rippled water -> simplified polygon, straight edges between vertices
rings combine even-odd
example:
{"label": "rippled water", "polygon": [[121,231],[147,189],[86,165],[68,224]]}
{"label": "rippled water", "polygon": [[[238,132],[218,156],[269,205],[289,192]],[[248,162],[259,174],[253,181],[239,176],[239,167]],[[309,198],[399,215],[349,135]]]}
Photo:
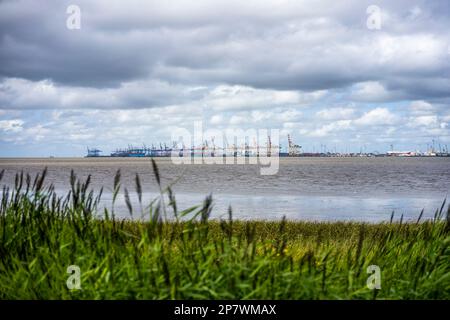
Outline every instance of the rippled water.
{"label": "rippled water", "polygon": [[[224,215],[228,206],[232,205],[235,217],[246,219],[279,219],[284,215],[290,219],[325,220],[348,220],[379,221],[389,219],[392,211],[396,212],[397,217],[404,213],[406,219],[416,219],[421,209],[425,208],[425,217],[431,217],[450,191],[450,158],[381,158],[281,158],[278,174],[271,176],[260,175],[260,167],[256,165],[174,165],[168,157],[157,160],[164,185],[175,181],[174,188],[180,208],[200,203],[205,195],[212,193],[215,201],[214,218]],[[68,189],[70,170],[74,170],[78,176],[84,178],[91,173],[94,190],[105,186],[104,204],[108,205],[115,172],[120,168],[122,173],[122,184],[130,190],[134,190],[134,175],[139,172],[147,199],[157,195],[157,187],[152,171],[149,159],[102,158],[78,159],[58,159],[0,159],[0,169],[7,169],[2,184],[13,184],[15,172],[23,170],[34,175],[48,166],[48,182],[53,183],[58,191],[62,193]],[[121,201],[119,210],[129,216]]]}

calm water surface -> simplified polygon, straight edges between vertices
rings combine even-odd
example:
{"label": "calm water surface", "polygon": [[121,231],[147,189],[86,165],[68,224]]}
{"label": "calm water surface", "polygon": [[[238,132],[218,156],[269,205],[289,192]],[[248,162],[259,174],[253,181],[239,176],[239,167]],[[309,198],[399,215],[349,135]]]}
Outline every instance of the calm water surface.
{"label": "calm water surface", "polygon": [[[213,217],[225,216],[227,207],[232,206],[235,217],[243,219],[280,219],[284,215],[289,219],[316,220],[354,220],[375,222],[389,219],[393,210],[398,218],[402,213],[406,219],[416,219],[421,209],[425,209],[424,217],[431,217],[450,192],[450,158],[281,158],[278,174],[271,176],[260,176],[260,167],[256,165],[173,165],[168,157],[157,160],[164,185],[174,182],[173,188],[175,192],[179,208],[183,208],[200,203],[207,194],[212,193],[214,200]],[[149,159],[103,158],[89,159],[79,158],[25,159],[0,159],[0,170],[5,168],[5,176],[0,184],[13,185],[15,173],[22,170],[33,175],[48,167],[47,182],[55,185],[57,191],[63,194],[68,190],[71,168],[82,179],[92,174],[92,187],[97,190],[104,186],[103,204],[109,206],[115,172],[120,169],[122,173],[122,185],[127,187],[130,191],[135,190],[134,177],[137,172],[140,176],[147,201],[157,195],[157,187],[152,171]],[[115,211],[123,212],[124,218],[129,215],[121,199]]]}

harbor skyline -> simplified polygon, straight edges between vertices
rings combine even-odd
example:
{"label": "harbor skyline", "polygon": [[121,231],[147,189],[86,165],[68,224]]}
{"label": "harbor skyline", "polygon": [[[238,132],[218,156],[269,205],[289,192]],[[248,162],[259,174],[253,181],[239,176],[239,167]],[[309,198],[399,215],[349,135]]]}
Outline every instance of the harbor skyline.
{"label": "harbor skyline", "polygon": [[390,150],[384,152],[374,151],[368,151],[366,147],[360,147],[359,152],[349,152],[347,147],[344,152],[340,147],[339,149],[335,146],[330,149],[325,144],[316,149],[314,145],[311,150],[304,149],[301,145],[295,144],[288,134],[286,146],[280,143],[273,147],[268,148],[267,143],[263,144],[251,143],[246,142],[239,144],[233,143],[229,144],[215,145],[214,139],[209,140],[207,139],[202,143],[198,145],[186,144],[181,145],[174,140],[171,144],[166,142],[147,145],[143,144],[139,146],[128,145],[127,147],[115,148],[110,152],[94,148],[87,147],[87,152],[86,157],[158,157],[185,156],[187,153],[193,157],[242,156],[258,156],[260,150],[266,153],[270,150],[278,156],[285,157],[324,157],[329,156],[346,157],[369,156],[396,156],[405,157],[428,156],[440,156],[449,157],[448,145],[442,145],[433,141],[427,144],[425,150],[418,148],[414,150],[394,150],[394,145],[390,144]]}

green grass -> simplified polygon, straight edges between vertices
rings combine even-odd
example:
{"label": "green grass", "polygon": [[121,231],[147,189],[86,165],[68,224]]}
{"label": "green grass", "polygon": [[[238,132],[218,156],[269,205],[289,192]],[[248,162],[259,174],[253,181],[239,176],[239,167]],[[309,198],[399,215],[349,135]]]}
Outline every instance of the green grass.
{"label": "green grass", "polygon": [[[281,221],[233,221],[230,208],[229,218],[223,221],[208,220],[213,204],[210,196],[201,205],[182,211],[178,209],[171,189],[161,187],[157,166],[153,162],[156,179],[163,196],[143,206],[140,180],[136,175],[136,191],[141,204],[137,210],[131,206],[128,190],[123,190],[130,215],[145,216],[147,222],[116,219],[113,210],[96,211],[101,194],[95,195],[89,188],[89,180],[81,182],[72,174],[70,193],[60,199],[51,187],[44,184],[45,172],[32,179],[29,175],[17,174],[14,188],[4,188],[0,209],[0,299],[450,299],[450,244],[448,216],[444,221],[444,202],[433,220],[414,223],[395,222],[374,224],[342,222],[325,223]],[[381,272],[381,290],[371,290],[366,287],[368,265],[379,265]],[[69,276],[66,269],[71,265],[78,265],[81,271],[81,290],[69,290],[65,284]],[[114,182],[113,207],[121,188],[119,171]],[[166,216],[176,217],[166,221]]]}

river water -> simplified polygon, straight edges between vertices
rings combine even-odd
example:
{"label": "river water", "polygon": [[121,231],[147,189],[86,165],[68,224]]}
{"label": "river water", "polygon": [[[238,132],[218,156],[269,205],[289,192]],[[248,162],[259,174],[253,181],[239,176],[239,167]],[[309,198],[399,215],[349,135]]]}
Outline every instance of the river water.
{"label": "river water", "polygon": [[[226,217],[227,207],[232,206],[234,218],[274,220],[281,219],[283,215],[292,220],[352,220],[373,222],[389,220],[393,210],[397,219],[403,214],[405,220],[415,220],[423,208],[425,218],[430,218],[450,192],[450,158],[398,158],[388,157],[366,158],[280,158],[278,174],[272,175],[261,175],[259,165],[246,164],[242,165],[194,164],[176,165],[168,158],[158,158],[157,162],[163,184],[174,183],[173,188],[180,209],[199,204],[206,195],[213,193],[214,207],[212,218]],[[137,207],[134,177],[137,172],[140,176],[144,192],[144,198],[147,203],[159,193],[149,158],[55,158],[41,159],[23,158],[19,159],[3,158],[0,162],[0,170],[6,169],[1,185],[13,185],[15,173],[22,170],[34,175],[48,167],[47,183],[53,183],[58,193],[64,194],[69,188],[69,179],[72,168],[80,179],[92,175],[92,187],[97,190],[104,186],[102,205],[109,207],[115,172],[120,168],[122,175],[122,186],[127,187],[132,194],[133,205]],[[129,217],[122,197],[116,206],[116,212],[125,217]]]}

